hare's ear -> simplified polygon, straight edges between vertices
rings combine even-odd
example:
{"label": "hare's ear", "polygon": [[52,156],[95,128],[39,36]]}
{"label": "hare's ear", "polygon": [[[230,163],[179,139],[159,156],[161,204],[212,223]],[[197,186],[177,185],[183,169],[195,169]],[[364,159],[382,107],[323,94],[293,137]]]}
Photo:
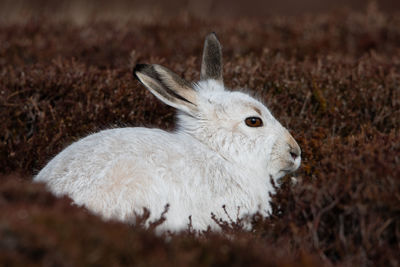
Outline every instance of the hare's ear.
{"label": "hare's ear", "polygon": [[202,58],[201,71],[200,80],[215,79],[223,85],[222,69],[222,51],[221,46],[219,42],[215,33],[211,33],[206,37],[204,45]]}
{"label": "hare's ear", "polygon": [[165,103],[180,110],[184,111],[190,114],[194,114],[196,110],[197,98],[197,94],[189,82],[186,81],[173,72],[166,68],[155,64],[151,65],[143,64],[137,64],[133,71],[134,76],[149,90],[158,98]]}

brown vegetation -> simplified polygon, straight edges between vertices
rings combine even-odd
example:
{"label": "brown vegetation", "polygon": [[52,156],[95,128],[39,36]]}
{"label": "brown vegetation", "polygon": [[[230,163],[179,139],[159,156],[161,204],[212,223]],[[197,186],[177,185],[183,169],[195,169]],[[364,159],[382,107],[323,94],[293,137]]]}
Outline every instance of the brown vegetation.
{"label": "brown vegetation", "polygon": [[[137,264],[170,266],[239,265],[319,266],[328,264],[398,266],[400,259],[400,16],[381,13],[372,7],[363,12],[339,12],[321,15],[286,18],[216,20],[207,22],[186,15],[157,22],[129,22],[119,23],[115,20],[89,22],[78,25],[67,21],[54,23],[45,18],[0,25],[0,222],[0,262],[6,266],[32,264],[65,266],[70,265],[116,265]],[[33,174],[65,146],[81,137],[104,128],[131,125],[157,126],[166,129],[174,129],[174,110],[159,102],[132,78],[131,69],[135,63],[158,63],[166,66],[192,81],[198,78],[203,37],[210,31],[216,31],[224,47],[224,76],[227,86],[234,88],[244,87],[267,103],[275,116],[290,129],[302,149],[303,164],[297,174],[299,183],[293,187],[286,181],[273,200],[273,215],[269,218],[254,218],[254,230],[250,233],[226,226],[229,238],[212,232],[196,239],[190,232],[176,235],[166,239],[140,227],[102,221],[82,208],[71,206],[69,198],[56,199],[40,185],[30,183]]]}

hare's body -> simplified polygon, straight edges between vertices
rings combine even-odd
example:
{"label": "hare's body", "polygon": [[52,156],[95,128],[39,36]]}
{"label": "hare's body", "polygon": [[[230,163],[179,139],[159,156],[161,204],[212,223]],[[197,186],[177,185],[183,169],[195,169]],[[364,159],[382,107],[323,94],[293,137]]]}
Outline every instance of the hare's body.
{"label": "hare's body", "polygon": [[185,229],[191,220],[194,230],[206,230],[208,226],[218,228],[211,215],[229,221],[258,212],[266,216],[269,211],[269,195],[274,190],[269,178],[277,179],[299,167],[300,163],[300,148],[286,129],[274,118],[266,107],[258,101],[244,93],[228,91],[223,87],[221,49],[215,35],[211,34],[206,39],[201,72],[201,81],[193,86],[169,70],[159,65],[137,65],[134,71],[135,76],[156,96],[164,102],[180,110],[178,118],[178,129],[174,132],[168,132],[157,129],[139,128],[120,128],[102,131],[84,138],[68,147],[47,164],[34,179],[39,182],[45,182],[54,194],[70,196],[76,204],[84,206],[107,219],[115,219],[127,222],[134,222],[134,216],[142,214],[144,208],[148,209],[151,215],[150,220],[158,219],[168,203],[169,209],[166,215],[166,220],[157,229],[174,231]]}
{"label": "hare's body", "polygon": [[71,145],[53,159],[35,180],[45,182],[59,195],[69,195],[75,203],[86,207],[108,219],[112,218],[124,221],[134,220],[134,213],[141,214],[144,206],[151,211],[150,221],[159,218],[167,203],[170,207],[166,215],[167,221],[160,227],[171,230],[184,229],[188,224],[191,215],[194,229],[207,229],[207,225],[214,226],[211,216],[211,211],[219,218],[228,219],[222,207],[226,204],[226,210],[232,218],[237,219],[237,207],[241,207],[240,214],[253,213],[261,208],[264,213],[268,210],[268,193],[271,188],[266,187],[266,176],[255,177],[255,173],[247,172],[230,163],[201,143],[184,133],[170,133],[156,129],[136,128],[122,128],[103,131],[89,136]]}

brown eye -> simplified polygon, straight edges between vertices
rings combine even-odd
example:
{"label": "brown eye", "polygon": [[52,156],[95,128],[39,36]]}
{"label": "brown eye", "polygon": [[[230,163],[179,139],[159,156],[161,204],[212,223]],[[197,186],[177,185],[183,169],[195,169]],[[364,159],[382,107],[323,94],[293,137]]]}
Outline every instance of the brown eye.
{"label": "brown eye", "polygon": [[249,117],[245,119],[245,122],[247,126],[252,127],[259,127],[263,126],[263,122],[262,122],[261,118],[257,117]]}

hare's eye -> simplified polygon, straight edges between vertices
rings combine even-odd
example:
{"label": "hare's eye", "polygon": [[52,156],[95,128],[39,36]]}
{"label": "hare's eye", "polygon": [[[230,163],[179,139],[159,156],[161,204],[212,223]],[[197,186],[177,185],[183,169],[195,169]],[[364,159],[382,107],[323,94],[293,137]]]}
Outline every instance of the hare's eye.
{"label": "hare's eye", "polygon": [[245,119],[245,122],[247,126],[252,127],[259,127],[263,126],[263,122],[262,122],[261,118],[257,117],[249,117]]}

